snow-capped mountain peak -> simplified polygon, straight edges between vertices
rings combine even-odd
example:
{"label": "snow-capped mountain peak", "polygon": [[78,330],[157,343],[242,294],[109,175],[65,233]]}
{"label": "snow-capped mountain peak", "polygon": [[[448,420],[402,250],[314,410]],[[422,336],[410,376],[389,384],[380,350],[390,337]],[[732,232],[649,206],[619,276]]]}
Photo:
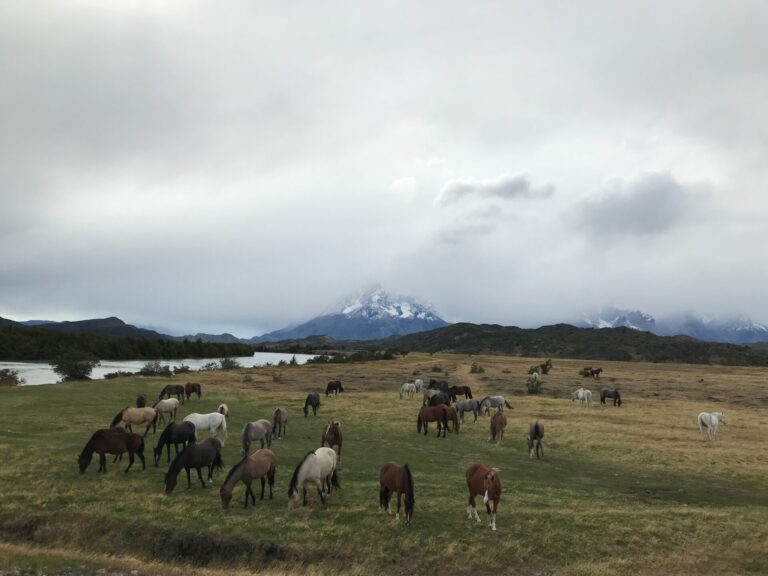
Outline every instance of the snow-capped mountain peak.
{"label": "snow-capped mountain peak", "polygon": [[638,310],[626,310],[615,307],[609,307],[602,310],[599,314],[591,316],[585,316],[581,325],[585,327],[600,328],[609,328],[626,327],[637,330],[655,332],[656,330],[656,322],[653,316]]}
{"label": "snow-capped mountain peak", "polygon": [[439,319],[432,309],[428,306],[418,302],[412,298],[392,295],[379,286],[377,286],[343,302],[335,312],[350,318],[384,319],[388,318],[409,320],[414,319],[432,321]]}

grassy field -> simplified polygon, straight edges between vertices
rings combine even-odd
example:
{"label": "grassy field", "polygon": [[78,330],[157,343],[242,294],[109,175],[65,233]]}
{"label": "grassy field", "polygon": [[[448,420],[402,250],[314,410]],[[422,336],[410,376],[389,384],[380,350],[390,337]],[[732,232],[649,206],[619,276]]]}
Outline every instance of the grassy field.
{"label": "grassy field", "polygon": [[[206,489],[182,481],[170,498],[162,493],[166,463],[155,469],[151,460],[152,433],[147,438],[148,469],[123,474],[123,465],[108,463],[108,474],[97,474],[97,460],[80,476],[75,459],[93,430],[103,427],[141,391],[154,398],[168,379],[135,378],[0,390],[0,568],[78,565],[136,570],[154,574],[228,574],[258,570],[268,574],[414,574],[438,571],[450,574],[620,574],[767,574],[768,570],[768,371],[754,368],[603,362],[602,382],[584,380],[576,374],[588,362],[556,360],[540,396],[524,394],[528,366],[542,359],[409,354],[406,358],[365,364],[251,369],[194,374],[192,379],[203,383],[203,398],[187,401],[180,413],[214,411],[219,402],[227,402],[232,412],[224,458],[227,468],[240,459],[239,433],[246,421],[269,417],[278,404],[290,407],[287,437],[272,444],[278,463],[275,498],[243,511],[241,486],[237,488],[230,510],[221,509],[218,493],[223,473]],[[484,418],[443,439],[417,435],[415,422],[419,401],[397,399],[402,381],[434,377],[470,385],[476,395],[503,393],[514,407],[501,445],[488,444],[489,420]],[[341,420],[345,437],[340,475],[342,490],[332,494],[325,509],[312,494],[309,507],[288,511],[287,485],[294,466],[305,452],[318,446],[323,424],[330,418]],[[467,519],[464,469],[476,460],[500,468],[504,488],[495,531]],[[416,484],[414,523],[408,528],[378,509],[378,469],[388,460],[411,464]],[[569,392],[583,384],[598,394],[600,386],[619,386],[626,403],[621,409],[596,404],[587,410],[570,401]],[[339,378],[347,392],[323,401],[318,417],[304,418],[301,410],[307,391],[323,391],[326,381]],[[728,421],[714,444],[701,439],[695,417],[702,410],[725,410]],[[545,460],[529,460],[523,435],[534,418],[546,423]],[[478,362],[486,372],[470,375],[471,363]]]}

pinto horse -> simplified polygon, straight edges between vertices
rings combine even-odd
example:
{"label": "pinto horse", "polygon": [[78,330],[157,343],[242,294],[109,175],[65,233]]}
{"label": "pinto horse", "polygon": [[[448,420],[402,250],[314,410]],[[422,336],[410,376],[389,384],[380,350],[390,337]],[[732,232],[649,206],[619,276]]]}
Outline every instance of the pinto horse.
{"label": "pinto horse", "polygon": [[447,427],[447,414],[445,408],[442,404],[438,406],[422,406],[417,417],[417,432],[421,433],[423,426],[424,435],[427,435],[428,429],[428,422],[437,422],[437,437],[440,437],[442,431],[442,437],[445,438]]}
{"label": "pinto horse", "polygon": [[[469,519],[472,519],[473,515],[477,522],[481,521],[476,509],[475,502],[475,496],[483,495],[483,503],[485,504],[488,517],[488,524],[495,532],[496,528],[496,515],[498,503],[500,499],[502,490],[501,480],[498,473],[498,469],[492,468],[488,468],[482,464],[477,463],[470,466],[465,472],[469,495],[467,511]],[[491,510],[490,502],[494,502]]]}
{"label": "pinto horse", "polygon": [[285,434],[288,417],[288,411],[286,407],[282,406],[275,409],[273,413],[273,419],[272,432],[273,438],[277,432],[277,438],[280,439]]}
{"label": "pinto horse", "polygon": [[172,422],[167,425],[163,431],[153,452],[154,456],[155,466],[158,466],[164,446],[167,448],[167,462],[170,463],[170,453],[171,445],[173,445],[175,450],[175,455],[179,454],[178,444],[182,444],[182,449],[188,445],[195,442],[195,427],[193,423],[189,422],[183,422],[178,424]]}
{"label": "pinto horse", "polygon": [[317,411],[320,405],[320,397],[318,393],[310,393],[305,400],[305,404],[303,409],[305,417],[307,417],[309,408],[311,407],[313,412],[313,416],[317,416]]}
{"label": "pinto horse", "polygon": [[186,399],[190,399],[190,398],[193,393],[197,395],[198,399],[202,398],[201,397],[201,384],[193,382],[187,382],[184,387],[184,392],[186,396]]}
{"label": "pinto horse", "polygon": [[256,501],[251,485],[252,481],[258,478],[261,482],[261,491],[260,500],[264,500],[265,485],[268,481],[269,487],[269,498],[272,499],[275,473],[276,469],[275,462],[275,456],[271,450],[263,448],[244,458],[230,470],[219,492],[223,509],[227,509],[232,498],[234,487],[239,480],[246,486],[244,508],[248,506],[249,496],[255,507]]}
{"label": "pinto horse", "polygon": [[333,448],[334,445],[338,446],[337,455],[338,453],[338,463],[340,464],[341,459],[342,441],[343,439],[340,422],[336,421],[329,421],[323,430],[321,438],[321,447],[328,443],[328,447]]}
{"label": "pinto horse", "polygon": [[340,488],[336,465],[337,458],[335,452],[329,447],[320,447],[314,451],[310,451],[304,456],[295,469],[289,484],[288,496],[289,500],[289,508],[293,508],[298,502],[300,488],[303,494],[303,505],[307,506],[307,484],[314,484],[322,503],[326,503],[326,485],[330,494],[331,487]]}
{"label": "pinto horse", "polygon": [[464,395],[466,399],[473,399],[471,388],[468,386],[452,386],[447,390],[447,394],[448,394],[452,402],[456,402],[458,395]]}
{"label": "pinto horse", "polygon": [[127,473],[133,464],[134,460],[134,454],[138,456],[142,463],[142,469],[146,469],[144,454],[144,440],[142,436],[128,432],[124,429],[114,428],[97,430],[88,441],[78,458],[79,469],[81,474],[85,472],[91,461],[94,452],[99,454],[99,472],[106,473],[106,454],[121,455],[127,451],[129,455],[129,464],[125,471]]}
{"label": "pinto horse", "polygon": [[[530,424],[527,439],[529,453],[529,457],[532,459],[535,453],[537,459],[544,457],[543,443],[542,443],[544,435],[544,426],[537,421]],[[538,456],[540,452],[542,456]]]}
{"label": "pinto horse", "polygon": [[341,392],[345,392],[341,382],[338,380],[333,380],[328,382],[325,392],[327,398],[330,394],[337,395]]}
{"label": "pinto horse", "polygon": [[606,398],[609,398],[613,399],[613,406],[618,406],[619,408],[622,404],[622,400],[618,389],[606,389],[601,390],[600,396],[600,400],[601,404],[606,404]]}
{"label": "pinto horse", "polygon": [[410,525],[412,518],[415,500],[414,493],[414,484],[413,477],[408,464],[401,466],[396,463],[392,462],[384,465],[380,471],[380,507],[391,514],[391,497],[393,492],[397,494],[397,508],[396,519],[399,520],[399,514],[401,506],[401,496],[405,494],[405,521],[406,525]]}
{"label": "pinto horse", "polygon": [[488,442],[497,441],[497,435],[499,443],[503,439],[504,431],[507,425],[507,418],[505,414],[499,411],[492,415],[490,425],[490,431],[491,435],[488,440]]}
{"label": "pinto horse", "polygon": [[201,442],[190,444],[172,461],[165,477],[165,493],[170,494],[174,489],[177,483],[177,477],[182,468],[186,471],[189,489],[191,486],[190,468],[195,468],[202,486],[207,487],[202,477],[201,468],[206,466],[208,470],[208,481],[212,482],[214,469],[221,470],[224,465],[221,455],[222,443],[216,438],[207,438]]}
{"label": "pinto horse", "polygon": [[148,433],[150,426],[156,433],[157,411],[153,408],[148,407],[136,408],[126,407],[117,414],[111,422],[110,427],[113,428],[118,425],[121,421],[124,422],[126,429],[132,432],[132,425],[146,425],[144,436],[145,438]]}
{"label": "pinto horse", "polygon": [[181,385],[167,384],[161,391],[159,395],[160,400],[174,396],[183,404],[184,403],[185,387]]}

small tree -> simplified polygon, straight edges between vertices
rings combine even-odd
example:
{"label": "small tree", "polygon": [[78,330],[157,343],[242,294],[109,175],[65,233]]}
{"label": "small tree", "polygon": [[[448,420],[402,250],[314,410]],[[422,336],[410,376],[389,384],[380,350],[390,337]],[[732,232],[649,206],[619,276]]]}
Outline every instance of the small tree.
{"label": "small tree", "polygon": [[17,370],[9,369],[0,369],[0,386],[16,386],[25,384],[25,379],[19,376]]}
{"label": "small tree", "polygon": [[161,365],[160,360],[153,360],[155,361],[146,362],[139,372],[143,376],[168,376],[168,377],[172,375],[171,370],[169,365]]}
{"label": "small tree", "polygon": [[178,366],[174,366],[173,370],[174,374],[179,375],[177,374],[182,374],[191,372],[191,367],[182,363]]}
{"label": "small tree", "polygon": [[59,375],[63,381],[78,380],[85,380],[89,379],[93,368],[100,364],[99,360],[90,354],[73,351],[68,351],[63,354],[49,363],[55,373]]}
{"label": "small tree", "polygon": [[233,370],[238,369],[242,367],[240,363],[236,360],[232,358],[223,358],[218,361],[222,370]]}
{"label": "small tree", "polygon": [[485,369],[480,365],[476,362],[473,362],[470,369],[470,373],[484,373]]}

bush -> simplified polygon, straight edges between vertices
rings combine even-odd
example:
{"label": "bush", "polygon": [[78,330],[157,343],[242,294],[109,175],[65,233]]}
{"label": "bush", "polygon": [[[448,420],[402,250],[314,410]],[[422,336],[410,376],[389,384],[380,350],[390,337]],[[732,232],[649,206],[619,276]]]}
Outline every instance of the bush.
{"label": "bush", "polygon": [[179,375],[177,374],[182,374],[191,372],[191,370],[190,366],[183,364],[182,364],[178,366],[174,366],[173,370],[174,374]]}
{"label": "bush", "polygon": [[213,371],[217,370],[219,366],[217,362],[208,362],[199,369],[199,371],[204,372],[209,371]]}
{"label": "bush", "polygon": [[160,360],[155,360],[146,363],[140,370],[139,374],[143,376],[163,376],[170,377],[172,374],[171,370],[170,365],[161,365]]}
{"label": "bush", "polygon": [[483,373],[486,371],[485,370],[482,366],[475,362],[473,362],[470,369],[470,373],[474,374],[477,373]]}
{"label": "bush", "polygon": [[219,364],[222,370],[234,370],[242,368],[241,364],[236,360],[232,358],[222,358],[219,360]]}
{"label": "bush", "polygon": [[22,385],[26,382],[24,378],[19,377],[18,371],[11,369],[0,369],[0,386],[15,386]]}
{"label": "bush", "polygon": [[134,376],[134,373],[133,373],[129,371],[115,371],[117,372],[108,373],[104,375],[105,380],[106,379],[113,379],[121,377]]}
{"label": "bush", "polygon": [[99,365],[99,360],[88,353],[83,353],[76,351],[68,351],[63,354],[49,363],[54,371],[62,378],[62,381],[79,380],[85,380],[90,379],[90,375],[94,367]]}
{"label": "bush", "polygon": [[430,370],[434,373],[439,373],[443,372],[442,367],[439,365],[433,365]]}

